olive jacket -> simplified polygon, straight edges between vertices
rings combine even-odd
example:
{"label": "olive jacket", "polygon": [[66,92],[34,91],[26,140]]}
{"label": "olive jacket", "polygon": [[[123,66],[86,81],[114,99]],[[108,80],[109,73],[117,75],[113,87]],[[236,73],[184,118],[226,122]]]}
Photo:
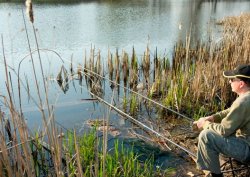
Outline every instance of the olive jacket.
{"label": "olive jacket", "polygon": [[214,119],[214,122],[208,122],[208,121],[204,124],[203,129],[211,129],[218,133],[219,134],[225,137],[231,136],[235,136],[241,138],[245,141],[250,145],[250,91],[247,92],[239,96],[233,103],[230,108],[227,109],[217,113],[213,115]]}

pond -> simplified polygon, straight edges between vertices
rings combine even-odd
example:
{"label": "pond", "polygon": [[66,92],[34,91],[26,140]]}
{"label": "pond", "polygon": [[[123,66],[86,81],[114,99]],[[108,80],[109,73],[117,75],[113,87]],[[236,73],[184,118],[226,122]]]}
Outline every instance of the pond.
{"label": "pond", "polygon": [[[157,48],[158,54],[162,56],[166,56],[171,59],[173,48],[176,42],[180,40],[185,40],[186,35],[191,34],[192,41],[201,40],[206,40],[209,38],[219,38],[220,29],[215,24],[216,21],[226,16],[231,16],[250,11],[250,1],[213,1],[191,0],[119,0],[117,1],[85,1],[74,3],[35,3],[33,7],[35,20],[34,26],[37,36],[39,47],[41,49],[41,55],[45,77],[48,84],[49,96],[49,103],[54,106],[56,122],[62,127],[66,129],[70,129],[75,128],[79,133],[83,132],[86,127],[86,122],[90,119],[101,119],[109,115],[111,122],[122,131],[125,137],[127,129],[131,124],[120,117],[117,113],[113,112],[109,113],[109,109],[104,105],[92,100],[85,83],[80,85],[78,80],[70,80],[69,85],[69,89],[64,93],[55,80],[63,64],[69,73],[71,62],[75,71],[79,63],[84,65],[84,58],[89,59],[91,48],[95,48],[96,56],[99,49],[103,64],[105,66],[108,50],[114,53],[117,49],[121,55],[122,49],[131,54],[133,46],[140,60],[148,44],[150,48],[152,57],[154,55],[153,51]],[[36,88],[33,76],[32,63],[30,59],[28,43],[26,35],[22,11],[25,13],[25,9],[24,4],[18,3],[2,2],[0,5],[0,33],[3,37],[4,48],[4,57],[2,50],[0,54],[0,94],[6,95],[4,63],[4,58],[5,57],[10,68],[13,89],[11,94],[14,96],[17,109],[19,106],[18,83],[17,79],[18,67],[20,63],[20,73],[23,83],[21,90],[21,95],[23,111],[28,124],[31,130],[38,130],[42,124],[41,115],[37,108],[38,98],[36,92]],[[26,24],[32,51],[36,49],[36,44],[32,26],[25,14],[25,22]],[[43,87],[39,65],[39,57],[37,53],[33,54],[35,64],[39,77],[39,88],[43,91]],[[104,82],[104,99],[110,102],[113,93],[108,82]],[[124,93],[120,95],[115,95],[116,104],[120,105],[118,96],[122,97]],[[29,94],[25,91],[25,87],[29,89]],[[41,97],[45,101],[45,94]],[[0,102],[1,109],[5,109]]]}

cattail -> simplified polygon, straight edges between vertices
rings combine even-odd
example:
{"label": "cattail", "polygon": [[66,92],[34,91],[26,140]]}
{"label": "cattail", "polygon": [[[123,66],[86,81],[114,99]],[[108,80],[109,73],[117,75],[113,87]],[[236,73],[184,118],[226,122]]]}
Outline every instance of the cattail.
{"label": "cattail", "polygon": [[26,0],[26,4],[25,2],[26,6],[26,12],[28,15],[31,22],[32,23],[34,23],[34,18],[32,4],[32,0]]}

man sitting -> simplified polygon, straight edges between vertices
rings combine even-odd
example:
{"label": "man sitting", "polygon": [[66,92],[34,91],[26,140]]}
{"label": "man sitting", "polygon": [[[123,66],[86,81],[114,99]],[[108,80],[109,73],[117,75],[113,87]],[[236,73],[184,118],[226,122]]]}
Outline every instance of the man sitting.
{"label": "man sitting", "polygon": [[199,129],[203,129],[199,136],[197,158],[197,167],[202,170],[206,170],[210,171],[213,177],[222,177],[223,175],[220,170],[219,155],[220,153],[233,158],[242,162],[250,161],[250,65],[240,65],[234,70],[222,72],[224,77],[229,78],[229,82],[231,86],[233,92],[237,93],[238,97],[233,103],[230,108],[227,109],[210,116],[201,118],[197,121],[193,122],[195,123]]}

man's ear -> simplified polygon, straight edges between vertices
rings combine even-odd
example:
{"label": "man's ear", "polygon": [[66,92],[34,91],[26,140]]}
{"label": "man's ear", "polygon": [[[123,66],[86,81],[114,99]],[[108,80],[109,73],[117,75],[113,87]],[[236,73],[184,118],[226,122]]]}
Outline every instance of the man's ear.
{"label": "man's ear", "polygon": [[242,87],[247,86],[245,82],[244,81],[240,81],[240,88],[244,88]]}

